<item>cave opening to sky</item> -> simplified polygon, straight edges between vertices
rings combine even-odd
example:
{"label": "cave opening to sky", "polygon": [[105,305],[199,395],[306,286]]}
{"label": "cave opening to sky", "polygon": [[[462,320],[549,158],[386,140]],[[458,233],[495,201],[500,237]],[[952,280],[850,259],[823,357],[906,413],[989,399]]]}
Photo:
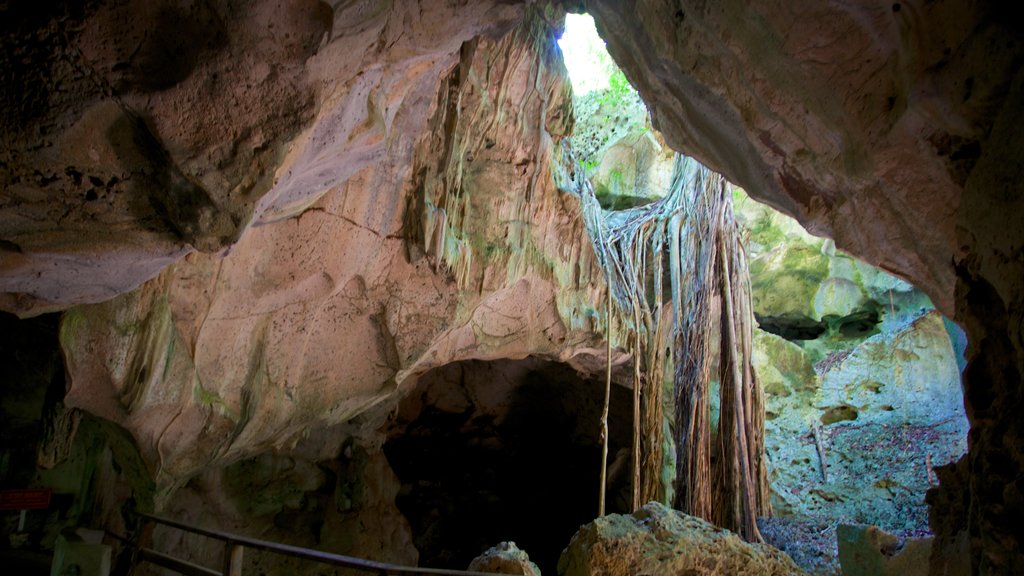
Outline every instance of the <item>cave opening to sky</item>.
{"label": "cave opening to sky", "polygon": [[[765,436],[775,520],[762,523],[764,536],[817,571],[835,565],[835,527],[842,522],[877,525],[902,536],[920,535],[928,526],[924,493],[935,484],[934,467],[954,461],[964,453],[967,426],[958,382],[966,340],[963,331],[941,317],[923,291],[839,251],[834,242],[809,235],[800,223],[751,198],[744,190],[730,183],[730,199],[748,261],[756,328],[752,354],[766,398]],[[624,218],[609,212],[625,211],[656,202],[669,189],[675,153],[654,126],[648,109],[611,57],[590,15],[569,13],[559,43],[574,94],[575,129],[568,143],[607,219]],[[795,525],[821,537],[786,540]],[[717,380],[712,383],[713,411],[717,411]]]}
{"label": "cave opening to sky", "polygon": [[594,20],[589,14],[566,14],[564,31],[558,43],[562,51],[564,62],[572,83],[575,97],[581,97],[595,90],[604,90],[608,88],[610,77],[617,72],[621,73],[608,52],[605,43],[598,34]]}

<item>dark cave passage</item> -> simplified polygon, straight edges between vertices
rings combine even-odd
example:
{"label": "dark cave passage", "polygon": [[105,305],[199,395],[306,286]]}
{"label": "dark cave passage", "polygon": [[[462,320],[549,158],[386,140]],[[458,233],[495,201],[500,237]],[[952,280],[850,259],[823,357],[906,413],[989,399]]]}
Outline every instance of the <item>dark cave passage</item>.
{"label": "dark cave passage", "polygon": [[[425,373],[414,392],[401,403],[398,418],[383,449],[402,486],[396,505],[409,521],[422,566],[464,569],[477,554],[502,541],[514,541],[544,572],[553,574],[560,554],[578,528],[596,516],[600,458],[599,425],[604,384],[599,378],[584,378],[567,365],[531,358],[522,360],[468,361],[450,364]],[[629,463],[628,452],[631,434],[631,391],[613,385],[610,425],[608,512],[621,512],[628,502]]]}

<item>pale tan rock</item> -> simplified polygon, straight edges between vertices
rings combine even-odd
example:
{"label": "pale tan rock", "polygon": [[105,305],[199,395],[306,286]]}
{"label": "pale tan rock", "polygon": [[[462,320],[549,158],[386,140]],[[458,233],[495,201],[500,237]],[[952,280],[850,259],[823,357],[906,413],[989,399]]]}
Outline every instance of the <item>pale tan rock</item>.
{"label": "pale tan rock", "polygon": [[508,574],[522,576],[541,576],[540,570],[529,558],[528,554],[516,546],[514,542],[502,542],[487,550],[479,556],[473,559],[468,568],[469,571],[482,572],[497,574]]}
{"label": "pale tan rock", "polygon": [[586,4],[616,61],[651,108],[653,122],[673,147],[686,150],[722,172],[754,196],[797,218],[814,233],[835,238],[837,246],[887,270],[895,271],[925,289],[943,312],[952,312],[954,274],[948,263],[962,248],[955,238],[956,213],[965,179],[992,124],[988,106],[998,106],[1021,50],[1018,44],[990,53],[991,43],[1002,43],[1010,31],[999,26],[975,26],[991,17],[986,8],[972,5],[896,2],[838,5],[811,1],[785,2],[647,3],[626,11],[614,0],[600,0]]}
{"label": "pale tan rock", "polygon": [[733,533],[716,527],[705,521],[652,502],[631,515],[615,514],[599,518],[579,530],[559,559],[558,573],[563,576],[631,576],[641,574],[656,574],[666,576],[721,576],[741,574],[776,575],[801,575],[805,573],[787,556],[769,545],[746,543]]}
{"label": "pale tan rock", "polygon": [[876,526],[861,527],[846,525],[840,525],[837,530],[838,548],[839,559],[844,576],[926,576],[929,572],[929,561],[933,544],[933,538],[909,539],[901,546],[897,537],[882,530]]}
{"label": "pale tan rock", "polygon": [[[73,308],[65,314],[61,336],[71,384],[65,402],[121,425],[134,438],[157,483],[160,502],[195,473],[272,450],[285,454],[305,438],[363,415],[368,435],[422,372],[454,361],[539,356],[603,369],[604,351],[595,351],[603,330],[594,308],[604,291],[574,196],[556,189],[551,166],[560,160],[555,140],[571,121],[568,83],[553,43],[551,26],[539,11],[503,39],[477,39],[445,83],[458,96],[459,108],[438,107],[421,142],[393,134],[414,170],[402,172],[399,161],[364,166],[299,215],[250,227],[225,256],[193,253],[135,291],[101,304]],[[440,224],[435,197],[458,197],[465,220],[446,219]],[[400,190],[424,196],[421,210],[406,209]],[[429,239],[442,232],[446,238],[440,253]],[[336,444],[325,443],[323,458],[332,458]],[[620,367],[629,357],[617,349],[614,362]]]}
{"label": "pale tan rock", "polygon": [[194,249],[212,254],[234,245],[252,222],[265,223],[297,215],[331,190],[385,159],[387,166],[378,182],[388,200],[400,206],[400,182],[411,165],[413,143],[422,133],[433,106],[439,80],[458,60],[462,43],[482,34],[502,35],[523,17],[523,4],[479,1],[462,7],[441,1],[331,4],[310,0],[193,3],[162,0],[154,2],[98,2],[88,10],[42,10],[28,18],[20,8],[3,8],[11,27],[0,32],[7,90],[0,94],[0,130],[4,138],[0,161],[0,308],[25,316],[108,299],[134,289]]}
{"label": "pale tan rock", "polygon": [[591,181],[599,198],[607,195],[614,196],[629,196],[628,205],[647,203],[665,195],[671,184],[674,151],[666,146],[658,133],[646,128],[638,128],[611,144],[601,156]]}

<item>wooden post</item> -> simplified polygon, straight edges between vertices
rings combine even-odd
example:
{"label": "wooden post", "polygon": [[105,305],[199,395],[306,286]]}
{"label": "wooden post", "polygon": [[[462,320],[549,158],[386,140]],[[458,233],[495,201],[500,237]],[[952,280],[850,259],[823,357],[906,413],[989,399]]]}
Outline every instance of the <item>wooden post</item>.
{"label": "wooden post", "polygon": [[240,544],[230,541],[225,541],[224,561],[223,576],[242,576],[243,555],[244,547]]}
{"label": "wooden post", "polygon": [[153,535],[156,526],[155,522],[143,518],[134,538],[134,543],[131,553],[131,565],[132,571],[141,562],[145,556],[145,550],[152,546],[154,540]]}

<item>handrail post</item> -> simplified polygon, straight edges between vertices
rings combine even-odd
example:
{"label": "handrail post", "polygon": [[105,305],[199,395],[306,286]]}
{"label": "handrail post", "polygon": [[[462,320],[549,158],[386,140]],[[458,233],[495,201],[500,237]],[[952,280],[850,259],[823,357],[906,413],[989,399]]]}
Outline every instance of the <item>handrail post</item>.
{"label": "handrail post", "polygon": [[229,540],[225,542],[224,561],[223,576],[242,576],[243,553],[244,547],[240,544]]}
{"label": "handrail post", "polygon": [[153,534],[156,527],[156,523],[148,519],[143,519],[138,528],[134,538],[134,544],[131,550],[131,566],[133,570],[141,561],[140,556],[142,550],[151,546],[154,539]]}

